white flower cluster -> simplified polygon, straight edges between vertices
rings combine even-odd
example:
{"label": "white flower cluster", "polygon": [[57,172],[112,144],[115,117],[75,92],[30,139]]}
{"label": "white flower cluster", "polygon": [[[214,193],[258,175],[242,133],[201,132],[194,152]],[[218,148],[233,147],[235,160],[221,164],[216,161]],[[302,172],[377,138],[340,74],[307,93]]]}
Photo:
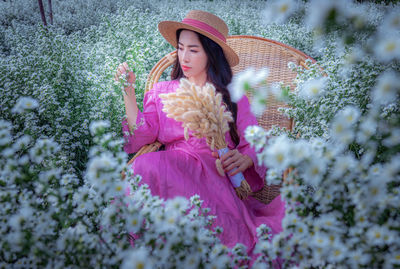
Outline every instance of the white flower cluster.
{"label": "white flower cluster", "polygon": [[[1,233],[0,244],[1,265],[6,267],[19,264],[29,267],[39,267],[44,264],[53,267],[66,267],[70,266],[87,267],[117,266],[146,268],[163,267],[195,268],[202,267],[231,268],[248,260],[244,246],[239,244],[233,250],[222,245],[216,235],[223,231],[220,227],[211,228],[216,217],[209,215],[209,209],[203,207],[199,196],[193,196],[190,201],[180,196],[166,201],[152,195],[146,184],[138,185],[142,178],[126,168],[127,154],[121,150],[123,143],[119,140],[113,140],[111,135],[106,132],[108,124],[101,121],[92,123],[95,145],[91,148],[83,184],[75,174],[68,174],[51,161],[56,157],[58,145],[49,139],[32,140],[26,135],[14,140],[13,127],[9,122],[1,120],[0,125],[1,142],[0,149],[0,200],[3,206],[0,210]],[[121,173],[124,169],[127,175],[127,180],[122,180]],[[15,154],[3,154],[11,149]]]}
{"label": "white flower cluster", "polygon": [[[400,209],[400,166],[399,77],[398,52],[396,42],[399,37],[398,18],[398,5],[392,10],[386,11],[372,30],[366,36],[367,15],[366,6],[345,1],[327,1],[311,1],[305,10],[306,24],[326,41],[339,46],[344,45],[343,50],[325,50],[326,55],[321,58],[323,73],[320,65],[312,65],[308,62],[309,69],[305,70],[292,64],[287,67],[298,72],[296,90],[289,94],[288,102],[293,108],[281,110],[296,120],[296,126],[293,132],[265,138],[272,133],[253,126],[246,129],[246,138],[258,151],[258,161],[270,167],[265,180],[270,184],[283,183],[281,193],[287,204],[286,216],[283,220],[283,232],[271,240],[261,239],[256,248],[261,255],[255,263],[260,266],[266,263],[273,266],[279,256],[282,267],[308,268],[313,267],[324,268],[329,266],[348,268],[370,267],[375,268],[393,268],[400,266],[400,228],[398,221]],[[364,57],[348,62],[357,48]],[[282,173],[292,169],[286,180],[282,182]],[[353,38],[350,43],[342,42],[341,37]],[[332,29],[335,24],[350,27]],[[246,76],[250,78],[256,75],[253,71]],[[287,1],[279,1],[282,6]],[[372,43],[375,49],[369,49]]]}

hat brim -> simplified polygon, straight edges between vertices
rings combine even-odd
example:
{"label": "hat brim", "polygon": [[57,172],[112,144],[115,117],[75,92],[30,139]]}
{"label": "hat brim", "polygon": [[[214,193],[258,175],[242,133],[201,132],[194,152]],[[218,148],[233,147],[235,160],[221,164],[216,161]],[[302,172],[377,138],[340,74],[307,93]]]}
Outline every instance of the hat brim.
{"label": "hat brim", "polygon": [[203,30],[184,23],[173,21],[161,21],[158,25],[159,31],[162,35],[173,47],[177,48],[176,31],[179,29],[185,29],[194,31],[206,36],[215,42],[220,45],[228,62],[231,67],[236,66],[239,62],[239,58],[235,51],[228,45],[217,37]]}

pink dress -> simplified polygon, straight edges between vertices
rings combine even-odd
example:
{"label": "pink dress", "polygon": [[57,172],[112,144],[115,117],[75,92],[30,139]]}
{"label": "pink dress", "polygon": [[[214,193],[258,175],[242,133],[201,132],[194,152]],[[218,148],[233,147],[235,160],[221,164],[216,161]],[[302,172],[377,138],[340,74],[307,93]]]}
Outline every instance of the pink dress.
{"label": "pink dress", "polygon": [[[215,158],[205,140],[191,136],[187,142],[184,137],[184,130],[179,122],[167,117],[162,110],[163,105],[158,95],[162,93],[174,92],[179,86],[179,80],[168,81],[159,82],[149,91],[144,96],[143,112],[139,112],[136,123],[137,127],[133,135],[129,135],[126,119],[122,122],[125,141],[124,150],[128,153],[137,152],[143,145],[151,143],[157,140],[165,145],[165,151],[152,152],[138,157],[132,165],[134,173],[142,176],[142,183],[148,184],[153,195],[157,195],[165,199],[181,196],[189,198],[197,193],[204,202],[203,206],[211,209],[210,214],[217,216],[215,225],[224,228],[220,238],[223,244],[232,247],[237,243],[241,243],[247,246],[250,255],[257,241],[256,234],[256,228],[263,223],[269,226],[274,234],[278,233],[282,230],[281,221],[284,215],[284,205],[279,195],[270,204],[266,205],[251,197],[243,201],[238,198],[228,177],[221,177],[218,173],[215,166]],[[244,96],[237,102],[238,107],[237,124],[240,142],[237,148],[242,154],[246,154],[252,158],[254,166],[246,170],[243,174],[253,191],[259,190],[263,187],[266,170],[264,166],[259,166],[255,152],[244,138],[244,131],[248,125],[257,125],[257,120],[250,110],[248,98]],[[234,149],[234,144],[230,138],[229,132],[226,132],[226,140],[230,149]]]}

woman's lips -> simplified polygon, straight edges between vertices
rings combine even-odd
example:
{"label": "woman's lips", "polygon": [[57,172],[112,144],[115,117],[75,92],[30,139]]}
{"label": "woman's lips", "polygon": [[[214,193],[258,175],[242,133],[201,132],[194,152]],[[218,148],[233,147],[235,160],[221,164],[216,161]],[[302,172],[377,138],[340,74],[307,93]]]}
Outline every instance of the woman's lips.
{"label": "woman's lips", "polygon": [[182,64],[182,69],[185,71],[190,69],[192,67],[190,67],[183,65]]}

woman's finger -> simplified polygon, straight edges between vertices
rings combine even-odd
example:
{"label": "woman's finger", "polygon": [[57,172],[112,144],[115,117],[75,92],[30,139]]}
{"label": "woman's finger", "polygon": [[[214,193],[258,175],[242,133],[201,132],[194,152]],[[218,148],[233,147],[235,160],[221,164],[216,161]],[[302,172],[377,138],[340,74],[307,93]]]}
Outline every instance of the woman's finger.
{"label": "woman's finger", "polygon": [[225,161],[221,160],[223,165],[223,166],[227,166],[232,163],[238,161],[241,157],[241,155],[236,153],[232,153],[232,155],[227,159]]}
{"label": "woman's finger", "polygon": [[226,166],[227,167],[223,169],[226,169],[224,170],[228,172],[235,168],[239,168],[241,163],[239,162],[241,161],[236,161],[232,163],[230,165]]}
{"label": "woman's finger", "polygon": [[234,154],[234,152],[230,150],[231,151],[229,151],[225,154],[222,156],[221,157],[221,161],[223,162],[229,158]]}

